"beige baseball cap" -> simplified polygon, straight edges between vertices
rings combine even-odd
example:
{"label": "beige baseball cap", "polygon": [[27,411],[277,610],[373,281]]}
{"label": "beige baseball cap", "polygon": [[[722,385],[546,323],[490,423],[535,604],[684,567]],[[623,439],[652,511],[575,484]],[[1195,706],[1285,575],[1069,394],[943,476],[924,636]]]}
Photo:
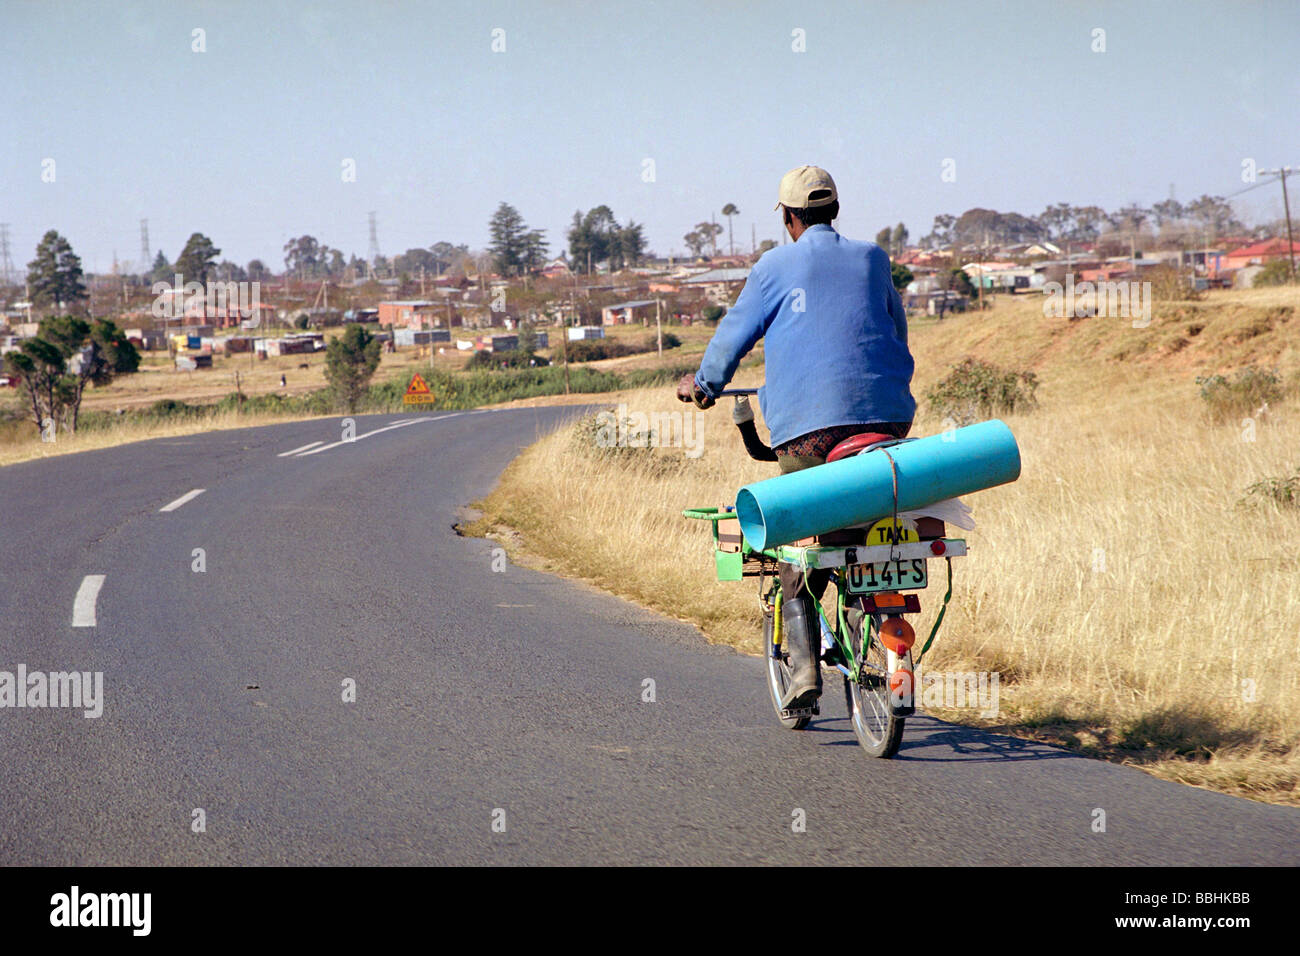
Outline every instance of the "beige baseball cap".
{"label": "beige baseball cap", "polygon": [[776,209],[785,206],[792,208],[813,208],[827,205],[837,200],[838,196],[835,184],[830,174],[820,167],[809,165],[804,165],[788,171],[782,178],[779,189],[779,198]]}

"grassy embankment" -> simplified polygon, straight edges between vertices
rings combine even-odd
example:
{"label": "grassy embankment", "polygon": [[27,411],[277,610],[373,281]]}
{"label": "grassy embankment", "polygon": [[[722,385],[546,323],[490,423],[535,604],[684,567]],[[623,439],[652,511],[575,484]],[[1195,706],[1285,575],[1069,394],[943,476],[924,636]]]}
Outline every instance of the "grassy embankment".
{"label": "grassy embankment", "polygon": [[[1133,764],[1161,777],[1274,802],[1300,804],[1300,509],[1246,494],[1255,481],[1295,474],[1300,462],[1300,289],[1219,293],[1199,302],[1157,304],[1152,326],[1134,330],[1126,319],[1044,319],[1040,296],[1002,298],[991,312],[913,323],[917,397],[966,356],[1036,372],[1041,378],[1038,409],[1004,416],[1022,447],[1023,475],[1015,484],[968,496],[978,522],[967,557],[956,561],[953,603],[927,665],[933,672],[989,671],[1001,674],[1001,714],[983,721],[971,710],[938,712],[942,717],[1059,743],[1088,754]],[[691,460],[678,448],[597,450],[590,430],[564,429],[532,446],[509,467],[471,530],[504,538],[516,556],[697,624],[713,640],[757,651],[760,621],[753,583],[714,582],[705,525],[679,517],[684,506],[730,503],[739,485],[774,474],[774,467],[747,460],[724,407],[702,413],[703,455]],[[1290,394],[1256,421],[1252,437],[1236,413],[1221,423],[1208,414],[1194,378],[1250,365],[1281,369]],[[667,387],[624,395],[631,413],[680,411]],[[936,563],[917,631],[925,634],[942,596],[942,566]],[[914,436],[940,431],[938,417],[923,402]],[[761,368],[740,374],[737,384],[757,384]]]}
{"label": "grassy embankment", "polygon": [[[342,414],[327,389],[323,354],[281,356],[256,361],[248,355],[216,356],[212,370],[176,371],[167,356],[145,353],[139,373],[122,376],[106,387],[87,390],[77,434],[57,433],[55,443],[41,442],[16,389],[0,389],[0,465],[155,438]],[[373,386],[359,413],[392,412],[413,413],[479,407],[542,399],[562,400],[565,387],[562,367],[476,372],[463,370],[470,354],[451,348],[432,356],[426,346],[384,355]],[[676,366],[686,367],[705,348],[706,329],[674,329],[684,344],[666,352],[661,362],[653,352],[570,365],[570,389],[576,393],[618,393],[621,389],[669,380]],[[427,379],[438,401],[431,405],[405,406],[401,398],[415,371]],[[613,342],[642,344],[653,331],[638,326],[625,326],[610,330]],[[559,348],[539,352],[559,363]]]}

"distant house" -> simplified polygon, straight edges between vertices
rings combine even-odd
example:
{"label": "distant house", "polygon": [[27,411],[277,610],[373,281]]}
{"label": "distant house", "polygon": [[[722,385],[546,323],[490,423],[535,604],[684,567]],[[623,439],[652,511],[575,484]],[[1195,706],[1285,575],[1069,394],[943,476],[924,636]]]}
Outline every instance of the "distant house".
{"label": "distant house", "polygon": [[656,305],[656,300],[632,300],[604,307],[602,311],[602,323],[606,325],[625,324],[635,322],[638,317],[638,313],[645,313]]}
{"label": "distant house", "polygon": [[259,341],[260,350],[271,356],[297,354],[304,354],[324,350],[326,346],[323,334],[317,333],[302,333],[278,338],[272,338]]}
{"label": "distant house", "polygon": [[928,315],[937,316],[953,312],[966,312],[968,301],[967,297],[953,291],[934,291],[926,294],[926,311]]}
{"label": "distant house", "polygon": [[557,258],[545,266],[541,271],[541,275],[550,278],[558,278],[569,277],[572,273],[568,263],[562,258]]}
{"label": "distant house", "polygon": [[[1273,260],[1289,258],[1287,240],[1280,238],[1274,238],[1253,243],[1234,249],[1223,256],[1220,266],[1221,270],[1232,270],[1254,265],[1263,265]],[[1300,259],[1300,242],[1290,245],[1290,251]]]}
{"label": "distant house", "polygon": [[421,328],[428,324],[434,324],[439,316],[439,304],[428,300],[395,300],[380,302],[378,306],[378,321],[381,326]]}
{"label": "distant house", "polygon": [[748,277],[750,270],[746,268],[731,268],[729,269],[712,269],[686,278],[680,283],[684,291],[694,291],[700,293],[711,302],[725,306],[730,304]]}

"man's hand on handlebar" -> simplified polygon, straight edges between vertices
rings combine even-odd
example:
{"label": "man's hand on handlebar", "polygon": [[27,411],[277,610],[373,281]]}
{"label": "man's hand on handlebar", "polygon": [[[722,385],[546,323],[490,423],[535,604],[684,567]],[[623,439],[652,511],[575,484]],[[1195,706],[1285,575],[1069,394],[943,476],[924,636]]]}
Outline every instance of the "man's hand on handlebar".
{"label": "man's hand on handlebar", "polygon": [[692,402],[701,409],[708,409],[714,405],[715,401],[696,386],[693,373],[686,373],[678,383],[676,395],[681,402]]}

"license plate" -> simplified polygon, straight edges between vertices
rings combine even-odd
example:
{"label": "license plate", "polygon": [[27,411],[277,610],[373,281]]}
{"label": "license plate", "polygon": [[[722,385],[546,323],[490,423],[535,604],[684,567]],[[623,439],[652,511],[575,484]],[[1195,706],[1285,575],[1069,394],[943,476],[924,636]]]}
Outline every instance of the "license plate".
{"label": "license plate", "polygon": [[922,558],[856,564],[846,567],[848,593],[860,594],[907,589],[924,589],[927,585],[927,573],[926,560]]}

